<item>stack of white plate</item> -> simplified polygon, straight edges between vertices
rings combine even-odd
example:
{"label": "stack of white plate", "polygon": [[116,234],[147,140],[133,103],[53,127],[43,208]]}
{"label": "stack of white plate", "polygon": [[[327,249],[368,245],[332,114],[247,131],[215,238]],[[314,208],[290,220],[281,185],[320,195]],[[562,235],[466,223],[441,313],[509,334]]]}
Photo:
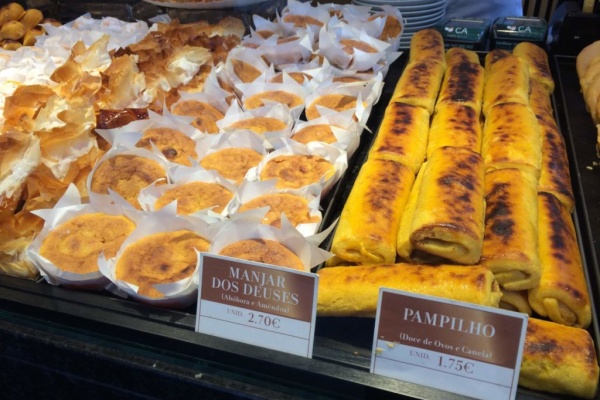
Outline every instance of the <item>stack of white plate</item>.
{"label": "stack of white plate", "polygon": [[352,0],[352,4],[371,7],[376,11],[380,5],[386,5],[395,7],[399,9],[405,22],[405,26],[401,38],[399,47],[407,50],[410,46],[410,41],[414,33],[423,29],[432,27],[438,24],[444,19],[447,0]]}

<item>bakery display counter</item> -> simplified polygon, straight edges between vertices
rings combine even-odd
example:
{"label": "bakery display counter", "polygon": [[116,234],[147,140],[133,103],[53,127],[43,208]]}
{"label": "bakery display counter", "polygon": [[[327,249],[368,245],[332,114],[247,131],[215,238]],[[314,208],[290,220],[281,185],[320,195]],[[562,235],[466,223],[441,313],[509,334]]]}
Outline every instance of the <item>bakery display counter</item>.
{"label": "bakery display counter", "polygon": [[[11,382],[9,394],[39,394],[50,381],[57,394],[80,390],[80,384],[84,383],[95,390],[94,398],[109,395],[113,398],[165,398],[201,394],[206,398],[289,398],[398,399],[411,398],[434,399],[457,399],[462,397],[437,390],[376,375],[369,373],[374,324],[371,318],[317,318],[313,359],[308,359],[281,353],[194,332],[195,305],[181,311],[151,307],[104,292],[99,293],[76,291],[50,285],[42,280],[35,281],[0,275],[0,362],[7,367],[0,382]],[[573,58],[556,56],[553,67],[557,83],[554,100],[558,120],[568,145],[573,181],[577,199],[575,218],[594,307],[598,306],[597,295],[600,291],[597,258],[600,230],[599,190],[595,178],[595,132],[578,93]],[[373,136],[365,132],[345,174],[323,202],[325,224],[331,223],[338,217],[358,171],[365,159]],[[367,129],[376,132],[395,85],[408,60],[406,53],[391,65],[380,100],[373,109]],[[561,399],[566,397],[519,388],[517,399]],[[595,317],[590,330],[596,344],[600,342],[598,323]],[[26,369],[39,376],[40,387],[23,377]]]}

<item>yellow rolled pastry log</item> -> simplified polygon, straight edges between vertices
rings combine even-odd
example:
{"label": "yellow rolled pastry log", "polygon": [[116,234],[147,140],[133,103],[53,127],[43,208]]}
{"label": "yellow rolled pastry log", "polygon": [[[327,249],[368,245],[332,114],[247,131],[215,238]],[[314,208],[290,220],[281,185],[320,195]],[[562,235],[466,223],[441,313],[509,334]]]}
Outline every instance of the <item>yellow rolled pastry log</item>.
{"label": "yellow rolled pastry log", "polygon": [[414,251],[412,244],[410,242],[410,237],[412,230],[412,223],[419,194],[420,189],[422,185],[423,172],[427,167],[427,162],[422,164],[422,165],[417,175],[401,217],[397,238],[397,253],[400,258],[407,262],[424,263],[430,261],[431,256],[425,255],[424,259],[420,259],[420,254]]}
{"label": "yellow rolled pastry log", "polygon": [[510,55],[496,61],[491,68],[488,69],[485,75],[485,84],[483,96],[483,112],[486,116],[491,108],[499,104],[512,103],[516,103],[528,105],[529,97],[529,71],[527,65],[523,59],[517,56]]}
{"label": "yellow rolled pastry log", "polygon": [[387,265],[367,265],[348,267],[337,267],[323,268],[318,271],[319,279],[317,310],[317,316],[354,317],[375,317],[379,292],[379,288],[383,287],[421,294],[434,296],[486,306],[497,307],[500,301],[501,293],[492,273],[486,268],[479,265],[469,266],[408,264],[399,263]]}
{"label": "yellow rolled pastry log", "polygon": [[478,112],[473,108],[467,105],[450,103],[450,104],[438,104],[429,129],[429,140],[427,146],[427,158],[431,157],[432,153],[436,150],[442,147],[449,146],[464,148],[477,153],[481,153],[482,130]]}
{"label": "yellow rolled pastry log", "polygon": [[502,297],[499,306],[500,308],[512,311],[520,312],[531,316],[533,311],[529,303],[527,291],[512,291],[502,290]]}
{"label": "yellow rolled pastry log", "polygon": [[404,165],[392,160],[369,158],[362,166],[341,213],[339,221],[332,240],[331,252],[341,259],[354,263],[363,264],[375,264],[394,263],[396,256],[396,238],[402,213],[415,179],[413,171]]}
{"label": "yellow rolled pastry log", "polygon": [[541,132],[536,116],[529,106],[517,103],[508,103],[495,106],[491,108],[484,123],[481,153],[485,162],[486,172],[497,169],[514,168],[525,170],[537,178],[540,174],[542,145]]}
{"label": "yellow rolled pastry log", "polygon": [[445,51],[445,58],[448,68],[454,64],[466,62],[476,63],[479,64],[480,62],[479,55],[474,51],[458,47],[453,47]]}
{"label": "yellow rolled pastry log", "polygon": [[493,49],[486,54],[484,62],[485,69],[486,75],[490,73],[495,64],[503,59],[512,55],[510,51],[502,49]]}
{"label": "yellow rolled pastry log", "polygon": [[529,317],[519,377],[519,385],[531,389],[588,399],[594,398],[597,392],[599,375],[599,368],[594,343],[588,331],[580,328],[566,326],[549,321]]}
{"label": "yellow rolled pastry log", "polygon": [[539,124],[542,144],[540,174],[538,187],[538,191],[551,193],[558,198],[570,213],[574,211],[575,201],[572,186],[568,159],[565,142],[554,118],[550,98],[540,83],[533,80],[530,98],[530,106],[535,114]]}
{"label": "yellow rolled pastry log", "polygon": [[478,63],[466,62],[449,65],[444,75],[436,105],[436,109],[442,105],[451,103],[467,105],[473,108],[479,114],[482,107],[482,99],[484,88],[484,68]]}
{"label": "yellow rolled pastry log", "polygon": [[479,154],[468,150],[449,146],[437,149],[428,160],[424,170],[411,224],[410,243],[414,251],[459,264],[474,264],[479,261],[482,249],[484,218],[484,202],[483,198],[484,180],[484,171],[483,160]]}
{"label": "yellow rolled pastry log", "polygon": [[396,86],[392,95],[391,101],[396,102],[400,102],[420,107],[426,110],[429,114],[433,113],[434,108],[444,73],[444,68],[437,62],[426,59],[424,60],[410,62],[405,68]]}
{"label": "yellow rolled pastry log", "polygon": [[495,275],[497,280],[504,290],[516,291],[531,289],[539,284],[541,271],[538,248],[538,216],[537,193],[537,179],[529,173],[516,169],[503,169],[485,173],[485,199],[486,203],[485,220],[485,227],[481,263],[489,268]]}
{"label": "yellow rolled pastry log", "polygon": [[422,108],[407,104],[392,101],[387,106],[377,134],[370,149],[369,154],[369,158],[378,158],[391,159],[407,166],[416,174],[424,160],[427,148],[430,114]]}
{"label": "yellow rolled pastry log", "polygon": [[571,215],[562,205],[558,199],[549,193],[539,193],[538,198],[539,251],[541,263],[541,276],[539,284],[535,287],[529,290],[529,302],[536,313],[553,321],[565,325],[587,328],[591,321],[591,306],[583,264]]}
{"label": "yellow rolled pastry log", "polygon": [[513,54],[522,58],[527,64],[529,71],[530,79],[538,81],[542,84],[548,94],[552,94],[555,87],[555,83],[552,77],[548,61],[548,56],[545,50],[534,43],[528,42],[521,42],[514,47]]}
{"label": "yellow rolled pastry log", "polygon": [[410,44],[409,63],[420,61],[430,61],[438,64],[445,70],[446,66],[445,51],[443,38],[440,32],[434,28],[430,28],[421,30],[413,34]]}

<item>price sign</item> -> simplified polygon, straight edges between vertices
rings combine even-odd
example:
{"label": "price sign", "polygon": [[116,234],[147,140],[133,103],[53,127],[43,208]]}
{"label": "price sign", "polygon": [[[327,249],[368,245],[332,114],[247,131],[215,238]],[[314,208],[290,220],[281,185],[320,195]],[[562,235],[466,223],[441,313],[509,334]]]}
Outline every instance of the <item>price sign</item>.
{"label": "price sign", "polygon": [[527,315],[509,311],[387,289],[381,289],[378,305],[371,372],[390,377],[480,399],[498,400],[515,398],[527,324]]}
{"label": "price sign", "polygon": [[306,357],[312,357],[314,338],[314,326],[316,317],[317,289],[318,276],[314,274],[226,257],[207,254],[200,254],[200,277],[196,325],[195,331]]}

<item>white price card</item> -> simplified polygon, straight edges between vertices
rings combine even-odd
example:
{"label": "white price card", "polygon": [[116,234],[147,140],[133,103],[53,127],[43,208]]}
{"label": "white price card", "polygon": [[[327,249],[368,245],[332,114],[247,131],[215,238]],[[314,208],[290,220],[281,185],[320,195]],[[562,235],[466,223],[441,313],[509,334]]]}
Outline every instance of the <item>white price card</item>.
{"label": "white price card", "polygon": [[382,288],[379,295],[371,364],[371,372],[377,374],[479,399],[494,400],[515,399],[528,318],[525,314],[445,299]]}
{"label": "white price card", "polygon": [[199,268],[200,277],[195,331],[262,347],[311,358],[313,349],[316,314],[318,275],[296,270],[232,258],[202,253]]}

